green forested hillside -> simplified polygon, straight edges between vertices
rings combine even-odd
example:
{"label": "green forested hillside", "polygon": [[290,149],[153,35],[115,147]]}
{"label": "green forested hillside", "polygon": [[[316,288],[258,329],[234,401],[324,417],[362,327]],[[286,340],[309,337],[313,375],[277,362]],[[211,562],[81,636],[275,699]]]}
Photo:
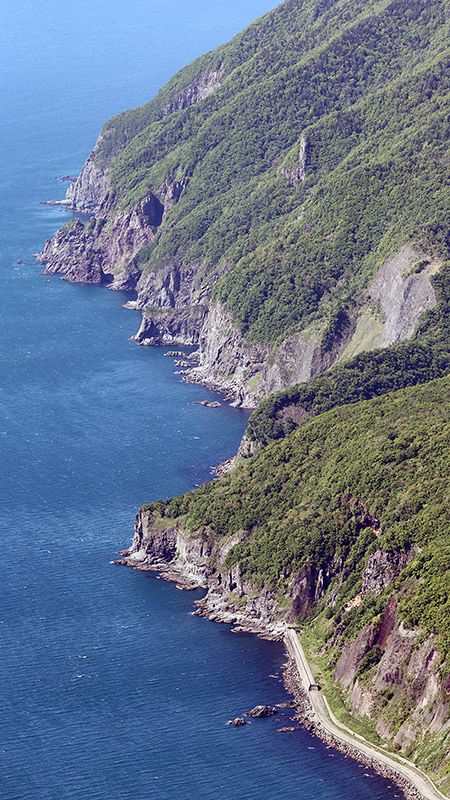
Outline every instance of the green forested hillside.
{"label": "green forested hillside", "polygon": [[226,476],[178,499],[152,505],[164,516],[182,519],[183,526],[193,533],[206,525],[216,536],[225,537],[239,533],[242,541],[229,554],[229,564],[238,563],[256,586],[270,586],[284,596],[296,574],[307,564],[327,570],[337,555],[343,566],[344,577],[332,610],[336,618],[361,589],[362,573],[368,555],[376,549],[403,551],[414,546],[420,551],[395,586],[390,586],[378,600],[369,599],[344,617],[345,636],[351,638],[367,620],[379,613],[389,594],[403,586],[401,608],[407,623],[439,636],[441,658],[450,658],[450,642],[448,625],[450,576],[449,508],[450,378],[446,378],[331,411],[309,421],[280,442],[270,445]]}
{"label": "green forested hillside", "polygon": [[[223,543],[227,563],[210,565],[213,575],[222,570],[240,575],[242,594],[228,601],[246,604],[248,596],[276,598],[280,612],[315,628],[313,637],[332,682],[342,654],[361,646],[359,655],[343,672],[362,695],[367,690],[386,739],[395,742],[430,770],[445,769],[449,710],[445,686],[450,686],[449,589],[449,377],[449,303],[448,172],[449,50],[444,0],[288,0],[228,44],[181,71],[150,104],[115,118],[105,126],[93,159],[108,177],[113,199],[106,223],[153,193],[165,204],[165,215],[153,239],[134,256],[132,274],[143,272],[141,305],[153,302],[170,317],[178,312],[176,298],[166,296],[164,280],[187,281],[178,289],[184,304],[220,300],[248,341],[268,343],[267,348],[237,348],[237,355],[219,364],[220,370],[244,370],[242,350],[254,352],[258,370],[264,357],[271,366],[291,334],[306,331],[296,342],[314,340],[312,371],[281,372],[267,387],[286,385],[291,375],[314,374],[339,361],[321,376],[266,399],[252,416],[247,436],[265,447],[250,459],[241,459],[231,474],[184,496],[148,506],[149,558],[154,535],[180,529],[190,537]],[[433,281],[437,302],[409,341],[352,358],[361,348],[341,348],[357,328],[361,309],[371,308],[370,324],[377,324],[384,296],[391,298],[394,317],[421,271]],[[387,639],[399,636],[398,680],[382,674]],[[390,256],[410,252],[411,263],[401,266],[379,272]],[[430,283],[425,301],[411,312],[414,321],[435,301]],[[429,665],[437,684],[428,708],[426,693]],[[370,294],[374,275],[382,276],[379,294]],[[235,334],[230,325],[216,348],[227,348],[226,336]],[[427,666],[417,666],[423,647],[427,648]],[[377,342],[399,341],[404,331],[395,334]],[[148,308],[149,342],[155,316]],[[292,346],[291,362],[304,357]],[[211,546],[214,558],[220,561],[222,549]],[[249,382],[258,381],[261,374],[249,371]],[[401,291],[388,294],[397,280]]]}
{"label": "green forested hillside", "polygon": [[[117,209],[133,206],[150,192],[158,194],[167,181],[183,186],[180,198],[163,223],[154,241],[138,255],[139,267],[149,271],[176,259],[186,265],[203,265],[198,281],[210,281],[212,275],[224,275],[214,282],[214,295],[224,303],[249,339],[275,342],[319,319],[333,322],[353,309],[360,291],[383,260],[406,242],[412,242],[430,255],[447,256],[445,183],[447,167],[448,54],[443,0],[383,0],[377,3],[354,0],[289,0],[228,44],[184,69],[149,105],[117,117],[106,125],[95,160],[109,172]],[[209,97],[187,108],[181,99],[193,84],[209,75],[222,84]]]}

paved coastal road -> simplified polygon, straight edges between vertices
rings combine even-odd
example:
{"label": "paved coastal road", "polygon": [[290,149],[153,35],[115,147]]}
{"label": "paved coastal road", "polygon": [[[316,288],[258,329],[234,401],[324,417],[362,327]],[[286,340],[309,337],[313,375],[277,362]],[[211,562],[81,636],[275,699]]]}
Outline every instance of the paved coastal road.
{"label": "paved coastal road", "polygon": [[316,719],[320,726],[338,740],[349,745],[371,759],[391,768],[415,786],[425,800],[448,800],[447,796],[441,793],[427,777],[410,762],[400,757],[392,758],[385,752],[370,745],[366,740],[337,720],[322,692],[315,688],[315,680],[313,676],[297,634],[295,630],[288,628],[285,635],[285,641],[288,651],[295,660],[303,685],[308,696]]}

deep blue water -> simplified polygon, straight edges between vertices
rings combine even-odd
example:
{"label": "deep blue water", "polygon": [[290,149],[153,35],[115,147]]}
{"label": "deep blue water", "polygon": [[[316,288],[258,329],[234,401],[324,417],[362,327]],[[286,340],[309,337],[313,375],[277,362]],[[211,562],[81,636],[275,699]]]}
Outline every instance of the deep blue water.
{"label": "deep blue water", "polygon": [[323,746],[305,732],[281,737],[270,719],[237,731],[225,727],[226,720],[258,702],[277,702],[286,698],[279,676],[284,654],[280,647],[191,616],[194,598],[155,578],[110,566],[116,549],[130,542],[134,512],[141,502],[181,492],[208,478],[210,466],[233,454],[245,425],[246,414],[229,408],[210,410],[192,404],[209,393],[179,382],[161,349],[145,350],[128,341],[138,326],[138,317],[122,309],[123,296],[92,287],[75,286],[42,276],[30,256],[67,217],[63,210],[38,205],[41,198],[62,197],[64,188],[54,177],[78,171],[104,118],[147,99],[168,76],[193,57],[224,40],[274,4],[269,0],[211,2],[207,0],[127,0],[126,4],[107,0],[2,0],[0,15],[1,104],[0,109],[0,275],[1,279],[0,396],[0,588],[0,795],[3,800],[117,800],[160,800],[198,798],[358,800],[389,800],[400,795],[387,782]]}

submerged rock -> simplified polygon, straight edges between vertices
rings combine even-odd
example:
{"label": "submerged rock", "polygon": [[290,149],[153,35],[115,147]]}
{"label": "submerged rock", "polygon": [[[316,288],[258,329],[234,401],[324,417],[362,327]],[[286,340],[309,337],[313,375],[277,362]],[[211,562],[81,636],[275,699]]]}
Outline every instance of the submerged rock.
{"label": "submerged rock", "polygon": [[209,401],[205,400],[203,401],[194,401],[193,405],[199,405],[204,407],[213,408],[217,408],[221,407],[221,403],[217,401]]}
{"label": "submerged rock", "polygon": [[40,201],[41,206],[42,205],[59,206],[69,206],[69,201],[66,199],[62,200],[44,200]]}

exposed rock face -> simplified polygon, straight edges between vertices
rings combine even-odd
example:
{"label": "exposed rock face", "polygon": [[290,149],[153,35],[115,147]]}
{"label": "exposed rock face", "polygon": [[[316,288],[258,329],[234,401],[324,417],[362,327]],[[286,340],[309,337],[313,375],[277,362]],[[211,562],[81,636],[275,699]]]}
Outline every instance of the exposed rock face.
{"label": "exposed rock face", "polygon": [[163,183],[159,189],[158,194],[159,197],[164,206],[165,214],[168,214],[180,198],[183,191],[188,183],[188,176],[180,179],[167,178]]}
{"label": "exposed rock face", "polygon": [[[341,655],[335,671],[335,678],[347,692],[348,701],[355,715],[375,718],[377,731],[381,737],[391,741],[405,752],[425,733],[433,733],[440,730],[450,727],[449,715],[449,705],[444,686],[435,669],[437,654],[433,635],[420,642],[420,632],[416,630],[406,630],[399,620],[397,603],[393,595],[386,606],[378,622],[373,622],[367,625]],[[363,580],[363,592],[378,596],[395,580],[415,555],[414,550],[392,553],[377,551],[368,558]],[[392,696],[402,710],[404,719],[383,713],[383,707]]]}
{"label": "exposed rock face", "polygon": [[166,107],[164,111],[168,114],[187,109],[210,96],[220,87],[224,71],[220,68],[211,71],[201,76],[194,82],[184,89],[177,95],[173,99]]}
{"label": "exposed rock face", "polygon": [[[143,325],[145,325],[145,317],[155,309],[174,309],[182,311],[198,306],[207,305],[209,290],[202,291],[195,286],[196,277],[199,269],[198,265],[186,269],[176,261],[167,267],[147,274],[142,275],[137,287],[138,293],[137,307],[142,309],[143,319]],[[197,334],[200,334],[201,324]]]}
{"label": "exposed rock face", "polygon": [[106,173],[96,165],[95,161],[98,149],[101,140],[101,136],[93,151],[87,160],[78,178],[67,188],[66,199],[73,210],[82,213],[93,213],[102,205],[110,192],[109,182]]}
{"label": "exposed rock face", "polygon": [[429,277],[426,273],[408,275],[408,269],[420,260],[420,254],[411,247],[406,246],[382,266],[369,286],[368,295],[370,299],[379,303],[384,319],[381,346],[386,347],[399,341],[410,338],[414,332],[423,313],[436,304],[436,296]]}
{"label": "exposed rock face", "polygon": [[[211,287],[199,279],[200,264],[186,267],[178,260],[154,272],[141,274],[133,259],[143,246],[152,240],[167,211],[159,199],[150,196],[131,212],[116,217],[111,225],[98,211],[89,230],[78,225],[66,235],[60,232],[47,244],[41,257],[49,273],[57,272],[72,280],[107,282],[117,289],[137,289],[138,299],[132,306],[142,312],[141,324],[135,338],[140,344],[199,345],[199,364],[188,372],[187,379],[213,387],[225,393],[234,404],[252,408],[266,395],[296,383],[301,383],[325,371],[339,358],[353,336],[353,329],[348,329],[343,340],[336,343],[331,350],[323,351],[320,335],[298,334],[290,337],[275,349],[263,344],[253,345],[248,343],[234,324],[230,315],[220,303],[211,301]],[[401,270],[405,268],[406,256],[389,261],[373,281],[369,290],[371,302],[377,297],[382,302],[386,320],[383,329],[383,342],[377,341],[377,346],[387,345],[412,335],[423,313],[435,304],[436,299],[428,274],[420,274],[401,278]],[[163,199],[169,210],[174,199],[169,191]],[[409,250],[407,264],[412,260]]]}
{"label": "exposed rock face", "polygon": [[75,220],[56,233],[54,237],[47,242],[42,253],[38,256],[38,260],[45,265],[45,274],[59,274],[71,281],[89,283],[112,283],[115,289],[134,289],[141,273],[133,267],[132,259],[142,248],[152,240],[163,216],[163,207],[157,198],[151,195],[139,203],[135,209],[118,215],[108,221],[108,216],[111,206],[111,199],[107,197],[96,214],[86,223]]}
{"label": "exposed rock face", "polygon": [[133,339],[146,346],[157,344],[172,344],[195,345],[199,343],[200,336],[208,311],[208,289],[196,289],[195,282],[199,266],[185,269],[176,261],[168,267],[142,276],[137,286],[138,299],[133,306],[142,310],[141,326]]}
{"label": "exposed rock face", "polygon": [[270,393],[298,382],[302,382],[319,373],[328,365],[328,356],[322,354],[320,341],[308,338],[301,334],[291,337],[274,350],[265,345],[249,345],[235,326],[230,315],[221,304],[213,302],[210,306],[198,341],[200,358],[199,365],[190,372],[190,379],[210,385],[226,393],[235,404],[247,407],[254,407],[261,398]]}
{"label": "exposed rock face", "polygon": [[[343,354],[346,359],[353,357],[361,352],[385,347],[410,338],[414,333],[423,314],[437,303],[431,280],[433,273],[440,268],[441,263],[428,259],[424,260],[424,255],[408,244],[387,260],[378,270],[366,290],[362,293],[360,311],[354,323],[354,332]],[[428,264],[422,271],[416,271],[415,267],[421,263]]]}
{"label": "exposed rock face", "polygon": [[237,455],[238,458],[249,458],[256,454],[259,450],[261,446],[256,442],[254,440],[250,439],[248,435],[244,433],[240,443]]}
{"label": "exposed rock face", "polygon": [[409,563],[415,555],[415,550],[411,549],[406,551],[398,551],[386,552],[379,550],[369,556],[364,574],[362,592],[377,596],[385,590]]}
{"label": "exposed rock face", "polygon": [[160,344],[199,345],[199,364],[187,372],[187,380],[210,386],[226,394],[234,404],[251,408],[265,395],[298,382],[303,382],[325,370],[337,356],[322,352],[320,338],[309,338],[301,334],[289,338],[273,351],[267,345],[249,345],[235,326],[230,315],[221,304],[210,300],[210,287],[196,283],[199,266],[186,270],[175,264],[167,268],[142,277],[138,285],[138,300],[134,307],[142,309],[142,322],[135,340],[145,345]]}
{"label": "exposed rock face", "polygon": [[286,167],[283,170],[283,174],[291,184],[295,185],[305,180],[306,176],[308,151],[308,142],[306,137],[303,135],[300,141],[297,162],[296,166],[292,168]]}
{"label": "exposed rock face", "polygon": [[323,569],[315,566],[306,566],[298,573],[293,582],[291,589],[292,605],[289,614],[289,620],[293,621],[306,618],[313,608],[316,602],[322,598],[329,585],[331,578],[335,573],[337,564],[330,566],[330,570],[325,573]]}
{"label": "exposed rock face", "polygon": [[[367,626],[342,656],[338,664],[335,675],[342,687],[348,690],[348,699],[354,713],[376,719],[376,730],[381,737],[391,741],[406,752],[413,743],[425,733],[441,732],[445,724],[449,726],[448,718],[449,706],[439,675],[434,668],[437,654],[433,637],[429,637],[419,645],[419,632],[406,630],[398,623],[396,604],[392,601],[387,607],[378,626]],[[404,719],[383,714],[383,697],[387,691],[401,707]],[[378,661],[365,676],[357,675],[364,659],[376,646],[378,650]]]}
{"label": "exposed rock face", "polygon": [[239,629],[253,630],[277,639],[282,636],[284,629],[283,614],[278,607],[274,594],[268,590],[256,593],[250,582],[242,577],[239,567],[226,568],[225,563],[228,553],[240,538],[228,539],[224,542],[219,542],[205,529],[191,536],[175,526],[168,526],[164,530],[151,511],[141,510],[136,518],[135,531],[132,545],[119,563],[139,569],[159,571],[164,576],[178,583],[208,589],[205,598],[198,603],[198,613],[213,619],[234,624]]}
{"label": "exposed rock face", "polygon": [[45,264],[45,274],[60,274],[68,280],[85,283],[100,284],[110,282],[114,277],[108,273],[105,261],[105,252],[101,249],[97,250],[95,246],[96,238],[94,231],[85,226],[81,221],[77,220],[56,233],[54,237],[45,244],[43,252],[37,257],[40,262]]}
{"label": "exposed rock face", "polygon": [[207,312],[207,307],[198,305],[187,309],[164,308],[146,309],[142,316],[142,322],[137,334],[133,337],[135,341],[145,346],[160,344],[173,344],[194,345],[198,344],[200,331]]}
{"label": "exposed rock face", "polygon": [[[219,303],[211,300],[212,288],[226,267],[206,279],[202,271],[203,264],[187,264],[178,256],[154,271],[142,271],[142,250],[150,243],[189,183],[189,176],[167,176],[155,194],[151,193],[130,210],[119,211],[106,172],[97,162],[100,139],[78,178],[68,189],[67,198],[74,211],[94,214],[86,224],[75,220],[56,234],[39,257],[47,274],[60,274],[68,280],[108,285],[117,290],[137,290],[137,299],[128,305],[142,313],[142,320],[134,340],[142,344],[198,345],[199,363],[185,374],[185,379],[204,384],[223,392],[236,405],[253,408],[264,396],[294,384],[304,382],[326,370],[342,357],[377,347],[385,346],[412,336],[423,312],[435,305],[436,299],[430,280],[431,268],[416,273],[413,268],[421,255],[411,247],[405,247],[382,266],[361,298],[360,318],[351,320],[330,347],[323,348],[321,330],[293,334],[277,347],[247,342],[226,309]],[[216,70],[202,77],[176,97],[165,113],[171,113],[205,99],[220,85],[221,71]],[[288,179],[297,182],[304,180],[307,167],[308,141],[302,137],[295,169],[289,171]],[[375,323],[371,316],[374,305],[383,319]]]}
{"label": "exposed rock face", "polygon": [[362,660],[375,644],[377,632],[374,625],[369,625],[362,631],[345,651],[339,660],[335,673],[335,678],[344,688],[348,688],[352,683],[356,675],[358,667]]}
{"label": "exposed rock face", "polygon": [[[105,243],[105,248],[109,262],[114,268],[114,272],[120,274],[129,272],[129,263],[143,246],[150,243],[162,221],[164,210],[162,204],[153,194],[142,200],[137,207],[127,213],[119,215],[114,219],[111,231]],[[109,240],[110,246],[106,245]]]}

